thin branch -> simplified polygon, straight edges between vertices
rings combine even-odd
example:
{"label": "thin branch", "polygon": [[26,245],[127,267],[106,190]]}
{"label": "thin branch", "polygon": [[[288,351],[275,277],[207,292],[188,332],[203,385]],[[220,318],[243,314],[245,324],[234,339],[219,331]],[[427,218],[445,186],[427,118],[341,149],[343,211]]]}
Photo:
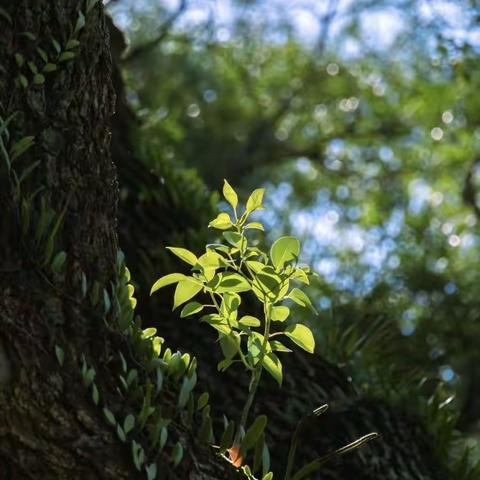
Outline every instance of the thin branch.
{"label": "thin branch", "polygon": [[122,63],[127,63],[150,51],[162,42],[168,35],[173,25],[186,9],[188,5],[188,0],[181,0],[178,7],[167,19],[160,27],[157,36],[143,44],[133,48],[126,54],[122,60]]}
{"label": "thin branch", "polygon": [[472,163],[465,177],[463,189],[463,199],[466,205],[469,205],[473,210],[477,220],[480,220],[480,208],[477,202],[477,196],[474,181],[475,172],[476,168],[480,166],[480,159],[476,158]]}

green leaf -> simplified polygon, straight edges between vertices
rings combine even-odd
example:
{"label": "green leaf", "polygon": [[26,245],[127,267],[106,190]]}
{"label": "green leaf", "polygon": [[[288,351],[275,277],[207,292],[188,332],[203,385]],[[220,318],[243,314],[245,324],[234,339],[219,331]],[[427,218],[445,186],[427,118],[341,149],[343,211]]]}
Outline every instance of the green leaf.
{"label": "green leaf", "polygon": [[177,309],[176,308],[189,300],[202,290],[203,285],[189,277],[186,278],[178,282],[174,295],[174,304],[173,309]]}
{"label": "green leaf", "polygon": [[60,366],[63,366],[64,362],[64,352],[62,348],[57,345],[55,347],[55,352],[57,360]]}
{"label": "green leaf", "polygon": [[290,299],[299,305],[303,307],[307,307],[311,309],[315,314],[319,314],[318,313],[311,302],[307,295],[302,291],[297,288],[295,288],[291,290],[291,292],[285,297]]}
{"label": "green leaf", "polygon": [[281,342],[275,340],[270,342],[271,348],[274,351],[284,352],[288,353],[292,352],[292,350],[283,345]]}
{"label": "green leaf", "polygon": [[209,223],[208,226],[211,227],[221,230],[226,230],[232,227],[232,223],[230,217],[227,213],[219,213],[216,218]]}
{"label": "green leaf", "polygon": [[19,67],[22,67],[24,63],[24,59],[23,55],[19,53],[15,53],[14,57],[15,57],[16,62]]}
{"label": "green leaf", "polygon": [[38,53],[42,60],[46,63],[48,63],[48,55],[44,50],[40,48],[36,48],[37,53]]}
{"label": "green leaf", "polygon": [[166,248],[182,260],[187,263],[193,266],[198,262],[196,255],[191,252],[188,250],[183,248],[173,247],[166,247]]}
{"label": "green leaf", "polygon": [[135,418],[132,414],[128,414],[125,418],[123,426],[123,431],[124,429],[125,434],[127,434],[134,428],[135,424]]}
{"label": "green leaf", "polygon": [[33,74],[39,73],[38,72],[38,70],[36,66],[33,62],[29,61],[28,60],[27,64]]}
{"label": "green leaf", "polygon": [[208,404],[209,398],[209,393],[207,392],[203,392],[199,397],[197,403],[197,410],[201,410]]}
{"label": "green leaf", "polygon": [[295,343],[303,349],[310,353],[314,352],[315,345],[315,341],[312,333],[310,329],[304,325],[300,324],[294,324],[287,327],[283,333],[291,339]]}
{"label": "green leaf", "polygon": [[305,271],[300,268],[296,268],[292,275],[290,277],[291,280],[295,280],[305,284],[308,285],[310,283],[307,275]]}
{"label": "green leaf", "polygon": [[249,198],[248,198],[246,206],[246,213],[248,214],[256,210],[263,208],[262,206],[263,198],[265,191],[264,187],[253,191]]}
{"label": "green leaf", "polygon": [[172,452],[171,457],[174,467],[178,466],[181,461],[183,457],[183,447],[181,443],[177,442],[174,446]]}
{"label": "green leaf", "polygon": [[59,43],[56,39],[52,39],[52,43],[54,47],[54,48],[58,54],[61,52],[61,47]]}
{"label": "green leaf", "polygon": [[224,272],[218,274],[219,281],[215,289],[216,292],[221,293],[237,293],[249,291],[251,288],[251,286],[247,279],[241,275],[237,273],[231,272]]}
{"label": "green leaf", "polygon": [[237,232],[224,232],[223,235],[226,240],[233,246],[241,250],[243,250],[246,246],[246,238],[241,234]]}
{"label": "green leaf", "polygon": [[220,334],[219,342],[224,355],[225,359],[230,360],[234,358],[238,351],[240,340],[238,334],[235,335],[233,331],[230,335],[224,335]]}
{"label": "green leaf", "polygon": [[182,381],[182,385],[180,389],[178,401],[178,406],[181,410],[187,405],[190,395],[193,390],[195,386],[197,381],[197,377],[196,373],[192,373],[194,374],[189,378],[188,376],[184,376]]}
{"label": "green leaf", "polygon": [[141,336],[146,339],[146,338],[150,338],[154,336],[156,334],[157,330],[156,328],[150,327],[148,328],[143,330]]}
{"label": "green leaf", "polygon": [[235,210],[238,204],[238,197],[235,191],[234,190],[227,181],[228,180],[224,179],[223,192],[223,194],[225,198],[232,207]]}
{"label": "green leaf", "polygon": [[264,229],[263,225],[259,222],[251,222],[245,225],[245,229],[255,229],[259,230],[264,231]]}
{"label": "green leaf", "polygon": [[245,455],[250,449],[254,447],[257,441],[261,435],[264,431],[268,420],[266,415],[259,415],[255,420],[251,426],[246,433],[241,443],[240,450],[242,456],[245,457]]}
{"label": "green leaf", "polygon": [[104,415],[110,425],[115,426],[116,424],[116,420],[114,414],[106,407],[104,407],[103,410]]}
{"label": "green leaf", "polygon": [[100,396],[98,388],[95,383],[92,386],[92,399],[95,405],[98,405],[100,398]]}
{"label": "green leaf", "polygon": [[168,437],[168,430],[165,426],[161,429],[159,437],[159,446],[160,450],[163,449],[167,441]]}
{"label": "green leaf", "polygon": [[65,62],[71,60],[75,57],[75,53],[74,52],[66,51],[60,54],[58,58],[58,62]]}
{"label": "green leaf", "polygon": [[255,295],[263,302],[267,301],[274,302],[282,300],[282,299],[287,292],[289,284],[288,280],[284,280],[274,271],[272,267],[265,267],[264,269],[256,274],[252,282],[252,288]]}
{"label": "green leaf", "polygon": [[228,424],[221,437],[219,450],[221,454],[224,454],[228,448],[232,446],[235,429],[235,424],[233,420],[231,420]]}
{"label": "green leaf", "polygon": [[12,161],[21,155],[35,144],[35,137],[33,136],[26,136],[21,139],[17,142],[11,147],[11,159]]}
{"label": "green leaf", "polygon": [[282,369],[282,365],[279,359],[274,353],[270,352],[265,355],[262,361],[263,366],[277,382],[281,387],[283,376]]}
{"label": "green leaf", "polygon": [[45,83],[45,77],[41,74],[38,73],[34,75],[33,79],[33,83],[36,85],[41,85]]}
{"label": "green leaf", "polygon": [[79,10],[78,18],[75,26],[74,33],[75,34],[79,32],[85,25],[85,18],[84,14],[80,11]]}
{"label": "green leaf", "polygon": [[22,74],[21,74],[17,77],[20,84],[23,88],[27,88],[28,86],[28,79]]}
{"label": "green leaf", "polygon": [[183,318],[192,315],[201,311],[204,307],[203,305],[198,302],[192,301],[194,302],[190,302],[186,305],[184,307],[181,312],[180,317]]}
{"label": "green leaf", "polygon": [[247,346],[249,354],[252,359],[254,364],[258,363],[258,361],[263,352],[263,348],[264,336],[257,332],[252,332],[248,337]]}
{"label": "green leaf", "polygon": [[120,425],[118,423],[117,425],[117,429],[116,427],[117,435],[122,442],[125,442],[126,440],[126,436],[124,431]]}
{"label": "green leaf", "polygon": [[57,68],[56,64],[51,63],[47,63],[43,68],[43,72],[47,73],[52,72],[57,70]]}
{"label": "green leaf", "polygon": [[184,274],[178,273],[173,273],[164,276],[158,279],[153,285],[150,292],[150,295],[161,288],[162,288],[171,284],[178,283],[178,282],[187,278]]}
{"label": "green leaf", "polygon": [[241,317],[238,323],[243,326],[250,327],[259,327],[261,324],[260,320],[253,316],[247,315],[242,317]]}
{"label": "green leaf", "polygon": [[270,317],[272,321],[278,321],[282,322],[286,320],[288,317],[290,313],[290,309],[288,307],[284,306],[274,306],[273,308],[272,306],[270,313]]}
{"label": "green leaf", "polygon": [[155,463],[151,463],[150,465],[145,467],[145,470],[147,474],[147,480],[155,480],[157,476],[157,466]]}
{"label": "green leaf", "polygon": [[69,39],[66,44],[65,48],[68,50],[78,47],[80,44],[80,42],[78,40],[74,39]]}
{"label": "green leaf", "polygon": [[269,472],[265,474],[262,478],[262,480],[273,480],[273,472]]}
{"label": "green leaf", "polygon": [[290,236],[284,236],[277,239],[273,244],[270,250],[270,256],[273,264],[277,270],[281,270],[286,262],[297,259],[300,252],[300,243],[298,239],[294,237]]}

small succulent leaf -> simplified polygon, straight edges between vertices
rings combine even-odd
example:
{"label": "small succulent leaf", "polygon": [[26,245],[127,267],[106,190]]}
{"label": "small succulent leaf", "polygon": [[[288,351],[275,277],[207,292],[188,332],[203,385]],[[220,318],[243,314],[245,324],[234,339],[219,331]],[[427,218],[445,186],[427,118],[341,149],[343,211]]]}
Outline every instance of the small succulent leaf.
{"label": "small succulent leaf", "polygon": [[199,397],[197,401],[197,410],[201,410],[208,404],[209,398],[209,393],[207,392],[203,392]]}
{"label": "small succulent leaf", "polygon": [[125,418],[124,420],[123,429],[125,433],[126,434],[127,434],[134,428],[135,424],[135,418],[132,414],[128,414]]}

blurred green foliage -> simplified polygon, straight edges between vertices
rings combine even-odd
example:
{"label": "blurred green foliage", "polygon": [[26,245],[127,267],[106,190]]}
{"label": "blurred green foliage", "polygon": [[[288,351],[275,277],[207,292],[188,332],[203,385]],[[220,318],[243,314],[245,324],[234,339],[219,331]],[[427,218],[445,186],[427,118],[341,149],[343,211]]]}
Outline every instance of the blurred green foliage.
{"label": "blurred green foliage", "polygon": [[[347,370],[360,389],[423,411],[431,426],[444,439],[439,451],[458,437],[452,430],[463,430],[474,451],[480,427],[480,303],[478,270],[480,203],[476,198],[480,175],[480,82],[479,57],[480,5],[475,1],[442,2],[398,1],[318,2],[328,7],[317,14],[318,38],[300,41],[294,16],[285,2],[283,13],[276,2],[275,23],[266,13],[269,7],[263,1],[230,2],[231,19],[227,27],[216,22],[215,2],[192,3],[191,9],[209,14],[189,16],[188,4],[175,17],[161,1],[133,3],[124,0],[112,3],[112,15],[127,32],[135,54],[124,58],[124,71],[129,99],[142,120],[137,145],[147,163],[173,184],[181,177],[180,198],[195,217],[209,215],[212,205],[198,176],[214,190],[219,188],[224,177],[243,192],[262,182],[268,187],[267,214],[259,216],[273,236],[290,233],[305,239],[304,260],[314,265],[322,278],[308,289],[321,312],[315,333],[321,352]],[[372,45],[369,33],[383,29],[397,25],[397,33]],[[154,48],[141,48],[161,31]],[[458,472],[467,460],[458,458]],[[295,313],[308,323],[304,312]]]}

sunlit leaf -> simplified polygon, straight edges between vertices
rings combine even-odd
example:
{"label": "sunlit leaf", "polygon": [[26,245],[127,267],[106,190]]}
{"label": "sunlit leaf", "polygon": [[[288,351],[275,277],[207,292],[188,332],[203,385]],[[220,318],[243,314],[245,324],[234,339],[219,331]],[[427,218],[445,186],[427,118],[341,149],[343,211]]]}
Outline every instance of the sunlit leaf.
{"label": "sunlit leaf", "polygon": [[193,266],[197,263],[197,257],[193,253],[188,250],[184,248],[172,247],[165,247],[178,257],[185,262]]}
{"label": "sunlit leaf", "polygon": [[204,307],[203,305],[198,302],[193,301],[184,306],[181,312],[180,317],[183,318],[197,313],[201,311]]}
{"label": "sunlit leaf", "polygon": [[247,200],[246,208],[246,212],[248,213],[252,213],[254,211],[262,208],[263,197],[265,192],[265,188],[261,188],[254,190]]}
{"label": "sunlit leaf", "polygon": [[181,305],[189,300],[202,290],[203,286],[198,282],[191,279],[191,277],[187,277],[184,279],[179,281],[176,288],[174,296],[174,309]]}
{"label": "sunlit leaf", "polygon": [[226,230],[233,226],[230,217],[227,213],[220,213],[215,219],[210,222],[208,226],[211,227],[222,230]]}
{"label": "sunlit leaf", "polygon": [[224,179],[223,192],[223,194],[225,198],[230,204],[233,208],[235,210],[238,204],[238,197],[235,191],[234,190],[227,181],[228,180]]}
{"label": "sunlit leaf", "polygon": [[277,382],[281,387],[283,377],[282,370],[282,365],[278,357],[274,353],[270,352],[263,357],[262,364],[263,366]]}
{"label": "sunlit leaf", "polygon": [[295,343],[303,349],[310,353],[314,352],[315,345],[315,341],[312,333],[310,329],[304,325],[300,324],[293,324],[295,325],[290,325],[285,329],[284,334],[287,336]]}
{"label": "sunlit leaf", "polygon": [[284,298],[288,298],[290,299],[299,305],[303,307],[307,307],[309,308],[316,314],[318,313],[314,307],[311,301],[305,293],[297,288],[295,288]]}
{"label": "sunlit leaf", "polygon": [[274,242],[270,250],[270,256],[273,264],[277,270],[281,270],[286,262],[298,259],[298,256],[300,252],[300,243],[298,239],[294,237],[289,236],[281,237]]}
{"label": "sunlit leaf", "polygon": [[164,276],[158,279],[153,285],[151,289],[150,294],[152,294],[156,291],[165,286],[176,283],[186,278],[186,276],[180,273],[173,273]]}
{"label": "sunlit leaf", "polygon": [[270,317],[272,321],[285,321],[288,317],[290,313],[290,309],[288,307],[284,306],[275,306],[271,308]]}

